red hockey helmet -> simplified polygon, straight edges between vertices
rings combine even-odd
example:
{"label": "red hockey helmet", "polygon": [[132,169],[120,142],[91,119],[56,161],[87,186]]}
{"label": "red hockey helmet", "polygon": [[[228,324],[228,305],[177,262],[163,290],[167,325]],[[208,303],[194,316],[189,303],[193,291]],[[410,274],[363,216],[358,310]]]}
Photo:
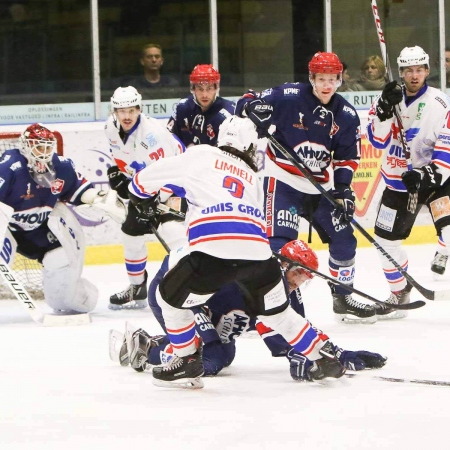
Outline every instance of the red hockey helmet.
{"label": "red hockey helmet", "polygon": [[343,71],[343,65],[338,57],[335,53],[327,52],[317,52],[312,58],[308,65],[310,77],[315,74],[319,73],[332,74],[336,74],[341,75]]}
{"label": "red hockey helmet", "polygon": [[195,66],[193,70],[190,75],[191,90],[193,89],[195,84],[203,83],[210,84],[216,84],[218,88],[220,81],[220,73],[210,64],[202,64]]}
{"label": "red hockey helmet", "polygon": [[[300,240],[293,240],[284,245],[281,249],[280,254],[300,263],[314,270],[317,270],[319,265],[318,258],[316,254],[304,241]],[[298,270],[299,272],[304,274],[311,279],[314,275],[310,272],[304,269],[300,268],[293,268],[294,270]]]}
{"label": "red hockey helmet", "polygon": [[20,151],[28,161],[28,165],[36,172],[46,172],[49,168],[49,164],[51,161],[56,148],[57,142],[53,132],[38,123],[36,123],[26,128],[20,138],[21,146]]}

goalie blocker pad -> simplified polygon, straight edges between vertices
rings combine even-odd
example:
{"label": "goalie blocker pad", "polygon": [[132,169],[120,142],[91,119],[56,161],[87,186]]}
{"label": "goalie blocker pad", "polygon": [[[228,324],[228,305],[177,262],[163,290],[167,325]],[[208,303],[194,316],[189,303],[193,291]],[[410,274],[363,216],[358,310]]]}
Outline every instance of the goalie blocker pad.
{"label": "goalie blocker pad", "polygon": [[286,287],[282,278],[280,266],[276,258],[260,261],[234,260],[221,259],[199,252],[194,252],[182,258],[168,273],[161,282],[159,287],[162,298],[170,305],[176,308],[189,308],[202,305],[216,292],[224,285],[235,281],[243,294],[247,313],[254,317],[261,315],[269,316],[284,311],[289,304]]}

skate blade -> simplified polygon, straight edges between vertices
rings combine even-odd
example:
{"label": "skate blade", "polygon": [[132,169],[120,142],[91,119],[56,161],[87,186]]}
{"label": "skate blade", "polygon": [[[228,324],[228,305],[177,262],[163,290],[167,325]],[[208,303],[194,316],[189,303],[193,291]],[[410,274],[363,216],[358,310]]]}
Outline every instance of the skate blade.
{"label": "skate blade", "polygon": [[376,323],[377,319],[378,316],[375,315],[367,318],[360,318],[360,317],[348,314],[340,314],[334,313],[335,319],[338,323],[355,324],[372,324]]}
{"label": "skate blade", "polygon": [[154,378],[152,380],[153,385],[160,387],[176,388],[187,389],[200,389],[204,387],[203,380],[198,377],[196,378],[185,378],[179,379],[172,381],[167,381],[161,380]]}
{"label": "skate blade", "polygon": [[397,310],[385,315],[377,315],[379,321],[380,320],[392,320],[401,319],[407,317],[408,315],[407,311],[403,310]]}

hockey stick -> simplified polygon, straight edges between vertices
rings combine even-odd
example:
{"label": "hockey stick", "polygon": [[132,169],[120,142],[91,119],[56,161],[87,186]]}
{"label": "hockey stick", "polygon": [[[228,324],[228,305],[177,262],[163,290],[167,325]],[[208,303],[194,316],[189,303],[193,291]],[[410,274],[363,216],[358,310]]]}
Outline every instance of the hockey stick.
{"label": "hockey stick", "polygon": [[379,376],[369,376],[365,377],[358,374],[351,374],[347,373],[344,375],[348,378],[356,378],[360,379],[360,380],[364,378],[373,380],[390,382],[399,383],[408,383],[425,385],[429,386],[433,386],[450,387],[450,381],[443,381],[420,379],[414,379],[398,378]]}
{"label": "hockey stick", "polygon": [[91,321],[89,313],[73,315],[54,315],[42,314],[37,307],[35,302],[12,270],[6,262],[3,263],[0,263],[0,274],[11,291],[24,307],[35,322],[47,326],[70,325],[80,325],[92,322]]}
{"label": "hockey stick", "polygon": [[276,256],[280,261],[285,262],[292,266],[299,267],[308,271],[318,276],[318,277],[340,286],[351,292],[356,294],[373,302],[382,305],[387,306],[392,309],[410,310],[417,309],[424,306],[426,303],[421,300],[412,302],[408,304],[393,304],[378,300],[371,296],[339,281],[320,272],[313,269],[279,253],[273,252],[274,256]]}
{"label": "hockey stick", "polygon": [[[376,240],[372,238],[368,232],[353,218],[351,224],[388,260],[409,282],[415,288],[428,300],[441,300],[450,299],[450,290],[436,291],[430,290],[422,286],[405,270],[386,252]],[[330,193],[324,189],[322,185],[318,183],[302,160],[300,155],[296,154],[299,160],[295,160],[287,150],[272,136],[268,134],[267,139],[281,153],[301,172],[304,177],[310,181],[323,196],[336,208],[342,209],[342,207]]]}
{"label": "hockey stick", "polygon": [[170,253],[170,248],[157,230],[155,226],[154,225],[150,223],[150,228],[152,232],[156,237],[161,244],[163,246],[167,253]]}
{"label": "hockey stick", "polygon": [[162,203],[157,204],[157,208],[159,211],[172,214],[184,220],[185,218],[185,213],[182,212],[172,208]]}
{"label": "hockey stick", "polygon": [[[381,26],[381,21],[378,13],[378,9],[376,0],[371,0],[371,4],[379,42],[381,52],[388,76],[389,82],[393,81],[393,76],[387,52],[387,48],[385,38]],[[412,170],[412,163],[411,156],[407,142],[404,128],[399,111],[398,104],[394,108],[394,114],[398,124],[400,140],[406,160],[408,170]],[[407,208],[412,214],[416,211],[418,200],[418,192],[413,193],[409,193],[408,204]]]}

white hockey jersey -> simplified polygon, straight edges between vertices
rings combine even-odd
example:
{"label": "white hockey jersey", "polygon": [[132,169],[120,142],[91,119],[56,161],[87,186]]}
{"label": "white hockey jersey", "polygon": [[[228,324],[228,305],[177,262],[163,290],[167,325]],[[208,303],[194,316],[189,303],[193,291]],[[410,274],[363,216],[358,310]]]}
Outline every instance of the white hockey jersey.
{"label": "white hockey jersey", "polygon": [[[443,177],[442,184],[450,177],[450,100],[448,96],[436,88],[425,86],[407,106],[404,98],[400,104],[400,113],[403,124],[410,153],[413,168],[419,168],[432,162],[436,164]],[[376,115],[376,99],[369,112],[369,121],[367,129],[367,135],[370,142],[375,148],[384,150],[381,172],[386,184],[389,189],[406,192],[406,188],[401,180],[401,174],[407,170],[407,164],[400,140],[398,124],[394,117],[381,122]]]}
{"label": "white hockey jersey", "polygon": [[135,174],[147,166],[160,159],[180,155],[185,151],[185,147],[177,137],[168,131],[162,123],[156,119],[148,117],[141,113],[136,124],[128,135],[124,143],[119,135],[120,125],[114,114],[109,117],[105,126],[105,132],[109,142],[111,152],[116,164],[119,168],[128,178],[132,178]]}
{"label": "white hockey jersey", "polygon": [[154,195],[162,188],[172,190],[176,196],[185,197],[189,205],[186,221],[188,228],[189,251],[199,251],[219,258],[228,259],[263,260],[268,259],[272,254],[266,234],[266,224],[263,211],[263,188],[254,171],[242,160],[218,148],[207,145],[198,145],[188,149],[183,155],[173,159],[161,159],[144,169],[135,176],[129,186],[130,191],[143,199]]}

